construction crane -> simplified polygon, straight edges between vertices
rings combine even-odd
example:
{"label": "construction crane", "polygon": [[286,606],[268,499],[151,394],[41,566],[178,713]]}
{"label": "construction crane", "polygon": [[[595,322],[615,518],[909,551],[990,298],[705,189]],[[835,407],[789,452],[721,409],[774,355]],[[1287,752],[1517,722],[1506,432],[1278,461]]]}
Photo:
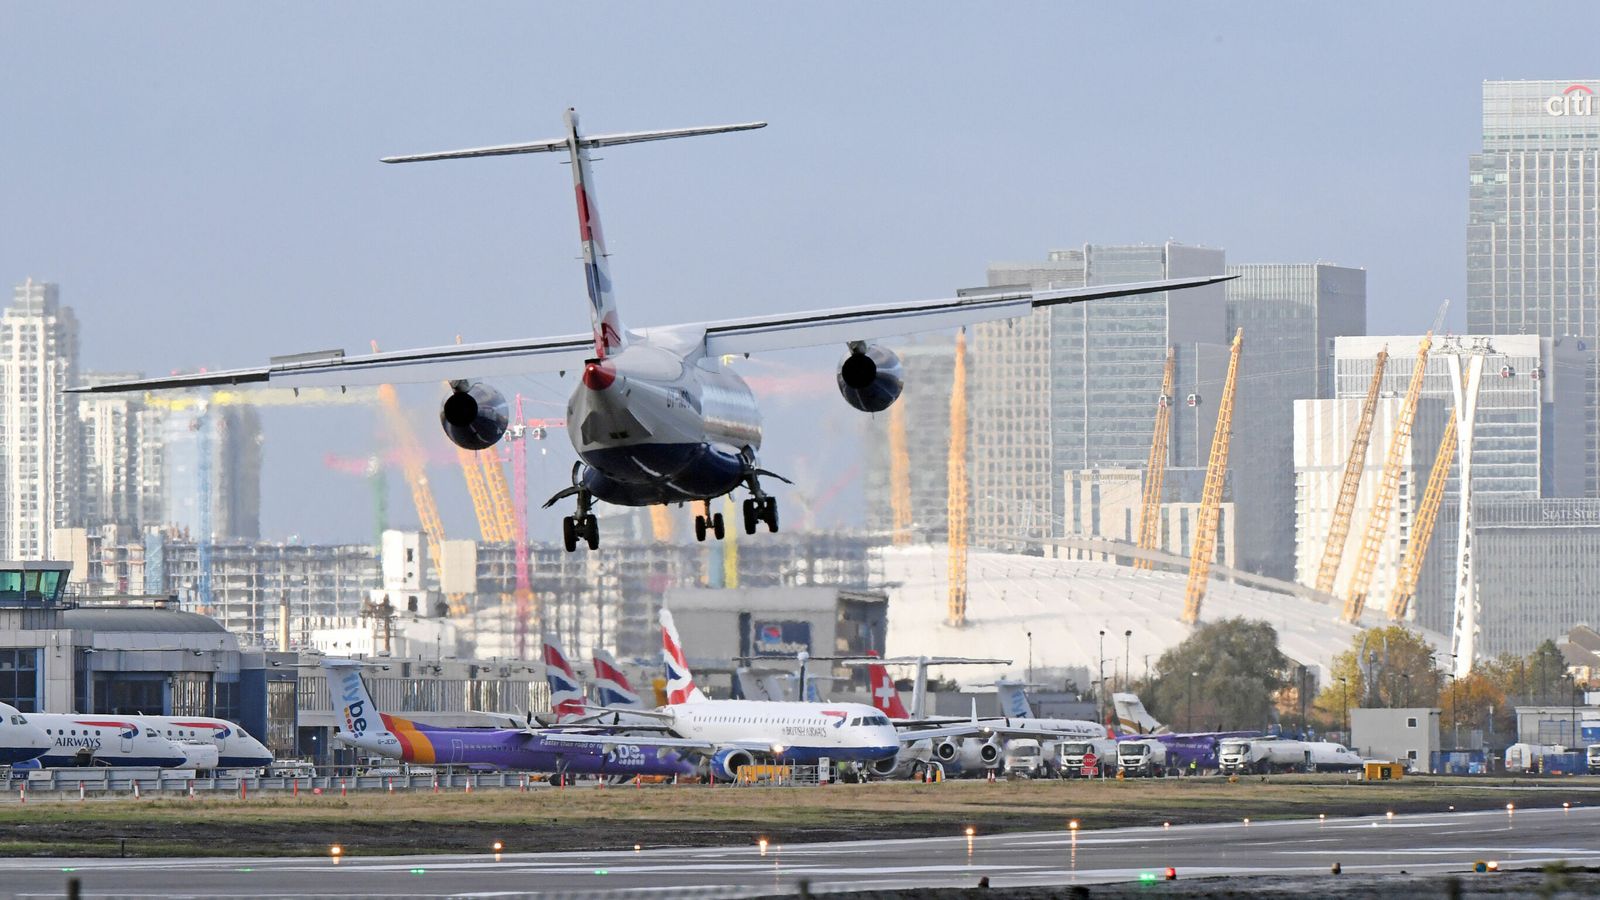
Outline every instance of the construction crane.
{"label": "construction crane", "polygon": [[[1150,453],[1147,464],[1137,546],[1143,550],[1156,550],[1159,542],[1161,504],[1164,476],[1168,459],[1168,444],[1171,416],[1171,400],[1174,383],[1175,351],[1168,346]],[[1149,570],[1154,568],[1154,560],[1139,558],[1134,561],[1134,569]]]}
{"label": "construction crane", "polygon": [[1420,569],[1429,545],[1448,478],[1448,474],[1457,448],[1457,418],[1453,409],[1448,420],[1412,530],[1411,537],[1403,557],[1388,607],[1388,614],[1393,621],[1407,617],[1420,574]]}
{"label": "construction crane", "polygon": [[1423,384],[1433,333],[1431,329],[1420,342],[1412,375],[1405,398],[1396,420],[1377,494],[1368,519],[1355,570],[1352,576],[1343,613],[1344,621],[1357,623],[1365,607],[1366,597],[1393,511],[1408,448],[1413,423]]}
{"label": "construction crane", "polygon": [[1191,555],[1183,620],[1190,625],[1198,622],[1215,549],[1221,501],[1227,470],[1238,366],[1242,349],[1243,329],[1239,327],[1233,341],[1208,463]]}
{"label": "construction crane", "polygon": [[948,624],[963,628],[966,623],[969,484],[966,458],[968,438],[967,431],[965,333],[963,328],[957,335],[954,356],[950,409],[950,441],[947,466],[948,588]]}
{"label": "construction crane", "polygon": [[457,447],[457,460],[464,477],[483,541],[493,543],[511,540],[501,530],[500,521],[488,488],[484,469],[479,465],[478,453]]}
{"label": "construction crane", "polygon": [[909,461],[905,415],[905,401],[903,397],[890,408],[888,449],[889,457],[889,481],[892,521],[892,543],[896,546],[904,546],[912,542],[911,525],[912,514],[911,507]]}
{"label": "construction crane", "polygon": [[[405,417],[394,387],[386,384],[378,387],[378,397],[392,436],[400,452],[401,466],[417,512],[420,526],[428,544],[429,557],[442,584],[445,580],[445,568],[443,554],[444,530],[423,465],[423,453],[416,437]],[[467,613],[464,594],[449,594],[447,598],[452,616],[463,616]]]}
{"label": "construction crane", "polygon": [[373,402],[374,392],[364,389],[290,388],[253,388],[246,390],[218,389],[204,395],[170,395],[145,392],[142,402],[148,408],[169,411],[183,411],[203,406],[209,408],[221,406],[271,406],[337,404],[361,404]]}
{"label": "construction crane", "polygon": [[508,433],[512,467],[512,487],[510,502],[512,520],[510,526],[515,558],[514,566],[515,642],[517,657],[527,659],[529,626],[542,621],[542,610],[536,608],[536,597],[531,588],[527,531],[528,517],[527,440],[543,441],[551,427],[565,427],[565,420],[527,419],[524,414],[522,396],[517,394],[514,403],[515,419]]}
{"label": "construction crane", "polygon": [[1374,372],[1361,412],[1352,446],[1348,456],[1315,585],[1318,591],[1329,592],[1333,590],[1346,544],[1370,441],[1377,403],[1388,356],[1386,348],[1377,353]]}

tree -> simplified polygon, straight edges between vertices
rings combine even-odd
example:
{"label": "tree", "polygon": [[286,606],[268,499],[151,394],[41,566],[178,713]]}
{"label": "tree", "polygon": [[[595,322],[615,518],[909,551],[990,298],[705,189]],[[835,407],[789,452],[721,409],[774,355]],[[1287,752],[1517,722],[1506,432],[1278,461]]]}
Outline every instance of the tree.
{"label": "tree", "polygon": [[1437,705],[1442,674],[1437,668],[1432,649],[1419,634],[1400,625],[1366,629],[1354,639],[1351,649],[1335,657],[1330,677],[1316,702],[1316,708],[1325,718],[1344,717],[1351,707],[1429,707]]}
{"label": "tree", "polygon": [[1441,692],[1441,727],[1453,736],[1458,728],[1463,731],[1479,728],[1492,732],[1501,731],[1499,727],[1489,721],[1492,713],[1504,723],[1509,720],[1505,693],[1489,674],[1475,671],[1469,675],[1456,679]]}
{"label": "tree", "polygon": [[1284,686],[1289,662],[1279,649],[1277,631],[1268,623],[1237,618],[1202,624],[1188,638],[1159,657],[1143,697],[1152,714],[1176,730],[1225,730],[1263,727],[1271,718],[1275,694]]}

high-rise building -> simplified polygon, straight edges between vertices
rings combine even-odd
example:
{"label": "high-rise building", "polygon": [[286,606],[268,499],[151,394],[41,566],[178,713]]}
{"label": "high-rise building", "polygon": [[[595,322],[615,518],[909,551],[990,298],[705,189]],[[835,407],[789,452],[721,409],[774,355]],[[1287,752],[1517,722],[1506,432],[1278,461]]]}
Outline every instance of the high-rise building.
{"label": "high-rise building", "polygon": [[[1021,319],[976,325],[969,359],[973,541],[984,546],[1021,548],[1066,533],[1068,507],[1083,505],[1066,494],[1069,487],[1089,483],[1074,474],[1095,469],[1144,469],[1148,459],[1168,349],[1175,351],[1176,372],[1168,464],[1173,468],[1205,467],[1229,350],[1224,287],[1214,285],[1171,294],[1151,294],[1051,307]],[[1172,243],[1138,246],[1087,245],[1081,250],[1053,251],[1043,263],[992,264],[987,275],[991,286],[1023,284],[1038,288],[1112,284],[1224,273],[1224,251]]]}
{"label": "high-rise building", "polygon": [[[162,428],[162,460],[163,524],[176,527],[199,540],[208,530],[213,539],[258,539],[260,532],[261,425],[258,410],[245,404],[224,406],[175,408],[166,414]],[[209,496],[209,514],[202,514],[202,501]]]}
{"label": "high-rise building", "polygon": [[[1592,347],[1600,337],[1600,145],[1600,105],[1593,96],[1600,82],[1542,81],[1487,81],[1483,83],[1482,151],[1471,156],[1467,242],[1468,332],[1485,335],[1531,334],[1551,338],[1572,338]],[[1595,371],[1590,367],[1585,420],[1586,496],[1600,496],[1600,399]]]}
{"label": "high-rise building", "polygon": [[[82,443],[81,522],[91,526],[113,525],[133,536],[147,527],[161,526],[162,411],[146,406],[141,396],[130,394],[86,394],[77,399],[77,412]],[[85,373],[80,380],[87,385],[140,378],[142,373]]]}
{"label": "high-rise building", "polygon": [[1226,283],[1228,331],[1244,330],[1229,469],[1249,476],[1232,478],[1232,493],[1237,513],[1237,565],[1251,572],[1287,579],[1295,577],[1295,474],[1293,458],[1293,401],[1333,396],[1332,353],[1334,337],[1364,334],[1366,317],[1366,271],[1316,263],[1229,265],[1226,272],[1237,277]]}
{"label": "high-rise building", "polygon": [[[903,366],[905,388],[898,402],[900,420],[904,423],[905,457],[900,463],[905,466],[909,496],[909,535],[916,541],[941,542],[947,539],[948,457],[950,434],[950,394],[953,382],[954,344],[947,335],[935,340],[893,346]],[[863,474],[867,531],[876,534],[888,534],[895,528],[891,479],[896,463],[891,459],[895,444],[890,432],[894,411],[871,415],[867,420],[866,461]]]}
{"label": "high-rise building", "polygon": [[60,305],[57,285],[29,280],[15,287],[13,303],[0,317],[0,551],[13,561],[49,558],[52,530],[77,524],[79,491],[79,441],[75,397],[64,391],[74,383],[78,362],[78,324],[70,308]]}

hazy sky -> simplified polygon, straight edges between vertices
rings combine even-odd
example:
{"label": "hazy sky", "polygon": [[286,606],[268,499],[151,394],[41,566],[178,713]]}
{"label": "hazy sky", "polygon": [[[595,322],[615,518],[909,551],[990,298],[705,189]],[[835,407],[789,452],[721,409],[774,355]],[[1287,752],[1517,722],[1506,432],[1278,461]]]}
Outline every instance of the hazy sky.
{"label": "hazy sky", "polygon": [[[932,296],[983,282],[985,265],[1085,243],[1181,241],[1225,248],[1230,262],[1330,261],[1368,269],[1370,330],[1418,333],[1447,296],[1458,328],[1463,314],[1467,156],[1478,146],[1482,79],[1595,77],[1594,41],[1568,4],[831,4],[779,7],[762,4],[27,4],[0,0],[0,283],[54,280],[82,320],[84,367],[110,371],[257,364],[273,354],[331,347],[405,346],[588,330],[567,169],[539,156],[390,168],[378,156],[558,136],[562,108],[578,106],[587,131],[616,131],[768,119],[766,131],[608,150],[596,174],[622,313],[634,325]],[[371,532],[366,487],[323,466],[324,454],[364,455],[378,445],[374,414],[351,409],[268,412],[265,532],[270,537],[361,541]],[[823,482],[855,464],[850,412],[837,396],[808,390],[769,412],[768,465]],[[572,449],[556,434],[531,491],[535,504],[564,483]],[[463,487],[435,472],[448,531],[474,532]],[[426,441],[444,452],[428,390],[408,393]],[[550,403],[566,395],[554,378],[524,379],[504,385]],[[819,356],[782,355],[751,371],[786,375]],[[415,521],[398,488],[391,504],[397,523]],[[815,422],[847,435],[819,448]]]}

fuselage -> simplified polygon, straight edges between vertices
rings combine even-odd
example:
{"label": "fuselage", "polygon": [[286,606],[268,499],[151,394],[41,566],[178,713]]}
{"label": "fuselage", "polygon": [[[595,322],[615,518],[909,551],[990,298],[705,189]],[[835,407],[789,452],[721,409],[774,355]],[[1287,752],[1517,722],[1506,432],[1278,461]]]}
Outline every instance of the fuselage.
{"label": "fuselage", "polygon": [[32,714],[24,714],[8,704],[0,703],[0,765],[9,765],[30,761],[43,755],[53,747],[53,741],[37,723],[32,720]]}
{"label": "fuselage", "polygon": [[641,737],[637,743],[615,744],[546,741],[539,733],[516,729],[436,728],[384,714],[382,730],[368,730],[358,736],[343,731],[339,737],[343,743],[387,758],[425,765],[458,765],[481,768],[592,775],[693,775],[697,766],[674,749],[651,745],[648,737]]}
{"label": "fuselage", "polygon": [[881,712],[865,704],[730,700],[701,700],[661,707],[660,712],[672,715],[671,729],[681,737],[732,746],[756,744],[763,746],[762,754],[784,762],[815,763],[824,756],[833,761],[877,761],[896,757],[902,744],[894,727]]}
{"label": "fuselage", "polygon": [[189,763],[189,757],[175,744],[163,736],[153,727],[139,724],[139,717],[104,715],[27,714],[28,721],[44,729],[52,744],[51,749],[38,759],[38,765],[48,768],[83,766],[129,766],[173,768]]}
{"label": "fuselage", "polygon": [[139,716],[136,720],[154,729],[170,740],[208,743],[215,746],[217,753],[216,768],[264,768],[273,762],[273,753],[237,724],[213,717]]}
{"label": "fuselage", "polygon": [[641,338],[604,359],[588,363],[568,403],[568,435],[585,468],[581,485],[600,500],[618,505],[639,506],[707,499],[726,494],[743,481],[761,441],[761,421],[755,397],[742,378],[711,360],[696,359],[662,344]]}

